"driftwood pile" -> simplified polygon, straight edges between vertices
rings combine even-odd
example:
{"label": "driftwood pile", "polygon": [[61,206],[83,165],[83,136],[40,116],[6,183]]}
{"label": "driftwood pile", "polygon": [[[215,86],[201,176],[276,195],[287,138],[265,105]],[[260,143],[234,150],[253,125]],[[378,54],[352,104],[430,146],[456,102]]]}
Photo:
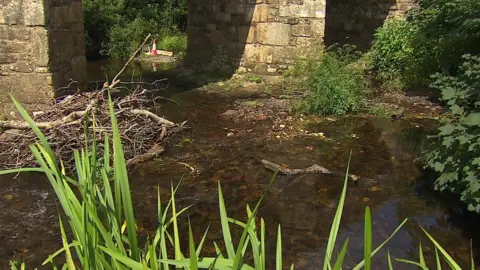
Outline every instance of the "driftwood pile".
{"label": "driftwood pile", "polygon": [[[78,93],[67,97],[60,102],[43,111],[33,113],[33,118],[46,137],[52,148],[56,153],[57,157],[62,160],[65,166],[70,168],[74,165],[73,158],[73,150],[85,147],[85,133],[92,140],[94,135],[93,129],[95,125],[95,139],[99,145],[103,144],[105,134],[111,135],[112,130],[108,105],[108,87],[94,92]],[[155,108],[156,101],[162,97],[155,97],[154,93],[137,86],[134,90],[119,97],[112,97],[126,157],[129,166],[153,158],[164,151],[164,145],[169,137],[173,134],[180,131],[184,128],[184,123],[178,125],[158,115],[149,108]],[[17,168],[37,165],[32,154],[28,148],[29,145],[36,142],[37,138],[26,122],[22,121],[0,121],[0,126],[4,131],[0,138],[0,168]]]}
{"label": "driftwood pile", "polygon": [[[121,82],[119,77],[129,64],[140,51],[142,47],[152,36],[148,35],[110,83],[105,82],[102,88],[96,91],[80,93],[67,96],[51,107],[39,112],[34,112],[32,116],[37,125],[42,131],[59,160],[61,160],[67,169],[73,169],[74,165],[73,150],[85,148],[85,134],[87,134],[89,142],[96,139],[97,145],[103,145],[105,134],[111,135],[112,131],[108,102],[108,93],[118,93],[112,97],[118,125],[121,135],[125,157],[129,166],[154,158],[159,154],[163,153],[165,144],[171,135],[184,129],[185,122],[178,125],[152,112],[150,108],[156,108],[155,104],[158,99],[166,99],[158,96],[158,89],[150,90],[145,89],[146,83],[137,83]],[[0,121],[0,168],[15,168],[28,167],[37,165],[32,153],[29,149],[29,145],[36,142],[37,138],[26,122],[20,121]],[[126,89],[123,94],[118,94],[121,89]],[[101,146],[98,154],[103,155]]]}

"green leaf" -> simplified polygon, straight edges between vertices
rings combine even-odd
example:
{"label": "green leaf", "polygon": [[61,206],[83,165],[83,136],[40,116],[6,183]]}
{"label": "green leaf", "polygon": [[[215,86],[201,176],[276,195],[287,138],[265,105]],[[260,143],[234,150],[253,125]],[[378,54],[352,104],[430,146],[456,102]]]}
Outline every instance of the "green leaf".
{"label": "green leaf", "polygon": [[367,205],[365,212],[365,217],[364,224],[365,222],[364,229],[364,257],[365,265],[364,269],[366,270],[370,270],[371,269],[371,265],[372,237],[372,229],[371,216],[370,209]]}
{"label": "green leaf", "polygon": [[480,126],[480,113],[472,113],[465,117],[462,122],[466,125],[471,126]]}
{"label": "green leaf", "polygon": [[228,222],[225,204],[224,202],[222,190],[220,185],[220,181],[218,181],[219,206],[221,223],[225,246],[227,251],[227,256],[230,260],[231,259],[235,258],[235,252]]}
{"label": "green leaf", "polygon": [[461,270],[461,268],[453,259],[443,248],[425,229],[421,226],[420,227],[430,240],[440,252],[444,257],[451,267],[455,270]]}
{"label": "green leaf", "polygon": [[336,270],[341,270],[342,268],[343,262],[347,251],[349,240],[349,238],[347,238],[343,245],[339,254],[334,265],[333,269]]}
{"label": "green leaf", "polygon": [[282,270],[282,246],[281,231],[281,227],[280,225],[278,226],[277,239],[276,257],[276,270]]}
{"label": "green leaf", "polygon": [[191,225],[189,219],[189,247],[190,265],[190,269],[195,270],[199,269],[198,268],[198,260],[195,246],[193,236]]}
{"label": "green leaf", "polygon": [[387,256],[388,262],[389,270],[393,270],[393,267],[390,254],[390,253],[389,249],[387,252]]}

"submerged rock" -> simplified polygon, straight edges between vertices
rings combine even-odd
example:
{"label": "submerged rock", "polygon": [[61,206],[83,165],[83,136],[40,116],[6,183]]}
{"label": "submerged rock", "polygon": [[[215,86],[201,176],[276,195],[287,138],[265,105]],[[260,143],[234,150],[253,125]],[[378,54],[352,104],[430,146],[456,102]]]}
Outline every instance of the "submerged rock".
{"label": "submerged rock", "polygon": [[232,110],[230,109],[221,114],[222,118],[223,117],[229,118],[237,116],[239,113],[239,111],[237,110]]}

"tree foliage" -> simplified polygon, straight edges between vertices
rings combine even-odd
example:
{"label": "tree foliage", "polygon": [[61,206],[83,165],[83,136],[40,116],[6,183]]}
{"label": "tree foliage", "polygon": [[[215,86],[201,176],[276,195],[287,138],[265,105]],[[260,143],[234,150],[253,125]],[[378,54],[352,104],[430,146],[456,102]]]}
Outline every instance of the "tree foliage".
{"label": "tree foliage", "polygon": [[408,87],[428,85],[432,82],[431,75],[438,72],[455,75],[458,71],[464,54],[480,54],[480,9],[480,1],[476,0],[421,0],[419,7],[414,9],[409,13],[407,21],[395,20],[387,23],[377,31],[372,48],[373,59],[375,59],[376,68],[381,72],[397,74]]}
{"label": "tree foliage", "polygon": [[167,36],[179,36],[186,31],[187,23],[187,0],[163,0],[159,1],[149,0],[83,0],[85,28],[86,36],[87,56],[93,57],[104,56],[119,58],[127,57],[136,46],[150,33],[156,38],[160,40]]}

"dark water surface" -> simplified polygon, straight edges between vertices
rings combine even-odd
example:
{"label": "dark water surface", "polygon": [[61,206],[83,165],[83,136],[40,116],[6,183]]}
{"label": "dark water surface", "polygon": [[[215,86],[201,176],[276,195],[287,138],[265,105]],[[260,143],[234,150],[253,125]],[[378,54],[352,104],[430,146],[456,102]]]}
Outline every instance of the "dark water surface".
{"label": "dark water surface", "polygon": [[[338,241],[342,243],[348,236],[350,240],[345,269],[349,269],[363,258],[363,220],[365,207],[370,206],[373,216],[374,246],[379,244],[406,218],[411,219],[385,248],[374,257],[375,269],[387,269],[386,252],[388,248],[394,258],[418,259],[418,245],[421,241],[428,261],[433,261],[434,250],[418,226],[423,226],[437,239],[464,268],[468,268],[470,239],[479,240],[477,233],[478,220],[438,201],[423,185],[430,178],[414,161],[426,144],[426,134],[434,129],[436,121],[424,119],[408,119],[396,121],[376,118],[346,117],[330,121],[323,119],[309,122],[302,127],[310,132],[323,132],[330,140],[313,137],[278,138],[271,134],[272,121],[240,122],[221,118],[220,114],[231,108],[234,100],[192,91],[176,94],[173,88],[169,95],[180,104],[168,103],[160,105],[166,117],[177,122],[187,120],[191,128],[173,141],[162,158],[136,167],[130,178],[139,226],[150,232],[156,228],[157,188],[159,184],[164,198],[168,197],[171,182],[176,183],[183,177],[183,183],[177,196],[178,204],[183,207],[195,203],[188,212],[198,240],[210,222],[211,224],[205,247],[206,254],[214,252],[212,243],[221,239],[218,211],[217,182],[221,182],[229,215],[245,221],[245,204],[253,205],[260,197],[272,174],[261,165],[261,159],[266,159],[295,168],[306,168],[315,163],[333,170],[344,171],[352,149],[351,173],[366,179],[348,186],[346,201]],[[294,263],[297,269],[320,269],[332,220],[343,183],[342,178],[317,175],[278,176],[259,213],[267,225],[268,252],[273,260],[277,225],[282,225],[284,258],[287,263]],[[53,194],[46,179],[40,175],[21,175],[15,178],[0,176],[0,264],[6,267],[11,259],[26,260],[30,267],[39,266],[46,257],[60,247],[61,241],[59,233],[57,208]],[[199,175],[191,175],[180,162],[186,163],[202,171]],[[417,269],[408,265],[395,263],[395,269]],[[181,225],[186,227],[186,214]],[[287,121],[286,126],[295,124]]]}

